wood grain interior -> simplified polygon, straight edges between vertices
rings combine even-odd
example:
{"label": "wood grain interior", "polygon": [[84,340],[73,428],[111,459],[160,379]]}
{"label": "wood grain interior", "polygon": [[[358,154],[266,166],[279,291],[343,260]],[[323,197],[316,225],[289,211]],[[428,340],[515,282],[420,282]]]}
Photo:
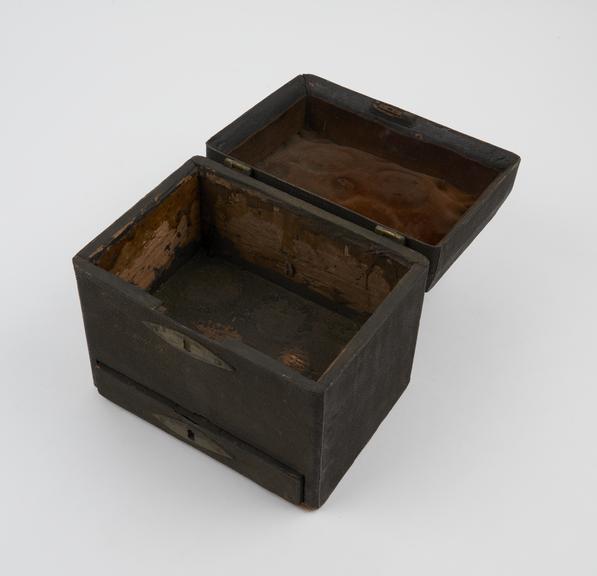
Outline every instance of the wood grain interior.
{"label": "wood grain interior", "polygon": [[307,109],[307,100],[302,98],[280,115],[269,123],[266,130],[259,130],[252,135],[248,140],[238,146],[235,151],[234,155],[249,163],[255,163],[266,157],[272,153],[286,141],[290,135],[296,133],[305,125]]}
{"label": "wood grain interior", "polygon": [[312,378],[318,378],[407,271],[407,266],[394,253],[375,246],[361,236],[312,214],[293,202],[271,197],[256,189],[209,172],[182,179],[170,194],[135,222],[124,227],[96,257],[96,263],[117,276],[150,292],[162,301],[167,314],[214,340],[240,340]]}
{"label": "wood grain interior", "polygon": [[441,241],[496,175],[495,171],[448,150],[397,131],[391,130],[382,124],[314,97],[308,97],[262,128],[230,154],[286,182],[320,196],[420,241],[434,245]]}
{"label": "wood grain interior", "polygon": [[98,266],[135,285],[148,290],[157,285],[173,266],[176,261],[184,260],[192,250],[199,237],[200,205],[198,194],[198,179],[196,175],[189,175],[182,179],[171,193],[160,203],[137,222],[130,222],[118,232],[111,243],[99,252],[93,260]]}
{"label": "wood grain interior", "polygon": [[362,314],[370,314],[388,294],[407,269],[391,254],[375,247],[370,241],[358,240],[341,228],[322,221],[289,204],[274,201],[252,188],[243,188],[219,176],[212,175],[204,180],[202,194],[202,235],[205,243],[218,252],[251,264],[299,290],[304,289],[323,298],[333,306],[340,307]]}

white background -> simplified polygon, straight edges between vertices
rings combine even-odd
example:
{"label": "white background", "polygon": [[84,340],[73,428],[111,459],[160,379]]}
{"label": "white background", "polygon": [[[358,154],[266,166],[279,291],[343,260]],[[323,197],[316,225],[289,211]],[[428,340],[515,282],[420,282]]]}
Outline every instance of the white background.
{"label": "white background", "polygon": [[[596,223],[597,3],[589,1],[393,2],[85,2],[2,2],[0,12],[1,303],[0,572],[5,575],[219,574],[596,575],[597,534]],[[321,511],[308,512],[295,507],[98,396],[92,384],[71,258],[74,253],[189,157],[203,152],[206,139],[296,74],[313,73],[518,153],[523,158],[514,190],[496,217],[426,298],[410,386]]]}

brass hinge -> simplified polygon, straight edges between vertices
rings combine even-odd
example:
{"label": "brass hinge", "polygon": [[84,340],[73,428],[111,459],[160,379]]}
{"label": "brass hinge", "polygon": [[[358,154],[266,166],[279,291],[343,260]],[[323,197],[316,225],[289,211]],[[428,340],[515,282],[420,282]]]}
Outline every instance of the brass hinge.
{"label": "brass hinge", "polygon": [[377,225],[374,232],[382,236],[390,238],[402,244],[406,243],[405,242],[405,237],[401,234],[395,230],[381,225]]}
{"label": "brass hinge", "polygon": [[250,176],[252,172],[252,168],[247,164],[234,158],[228,157],[223,161],[226,166],[242,173]]}

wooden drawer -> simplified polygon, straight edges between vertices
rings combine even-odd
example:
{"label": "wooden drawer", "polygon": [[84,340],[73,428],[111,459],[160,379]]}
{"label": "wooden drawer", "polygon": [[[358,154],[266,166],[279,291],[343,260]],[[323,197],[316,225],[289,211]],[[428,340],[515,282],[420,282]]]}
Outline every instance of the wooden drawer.
{"label": "wooden drawer", "polygon": [[191,412],[98,361],[94,367],[94,379],[99,392],[104,396],[119,405],[242,474],[266,488],[295,504],[300,504],[303,500],[303,476],[216,426],[201,416]]}

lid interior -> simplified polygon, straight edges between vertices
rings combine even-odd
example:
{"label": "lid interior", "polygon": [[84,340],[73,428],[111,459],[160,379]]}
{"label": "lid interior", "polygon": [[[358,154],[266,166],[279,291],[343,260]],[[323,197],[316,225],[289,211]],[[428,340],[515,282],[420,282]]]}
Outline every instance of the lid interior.
{"label": "lid interior", "polygon": [[378,223],[395,229],[406,236],[431,245],[440,243],[496,176],[497,170],[453,151],[422,140],[420,135],[391,130],[383,124],[315,96],[308,94],[289,106],[282,114],[259,127],[229,154],[261,171]]}

